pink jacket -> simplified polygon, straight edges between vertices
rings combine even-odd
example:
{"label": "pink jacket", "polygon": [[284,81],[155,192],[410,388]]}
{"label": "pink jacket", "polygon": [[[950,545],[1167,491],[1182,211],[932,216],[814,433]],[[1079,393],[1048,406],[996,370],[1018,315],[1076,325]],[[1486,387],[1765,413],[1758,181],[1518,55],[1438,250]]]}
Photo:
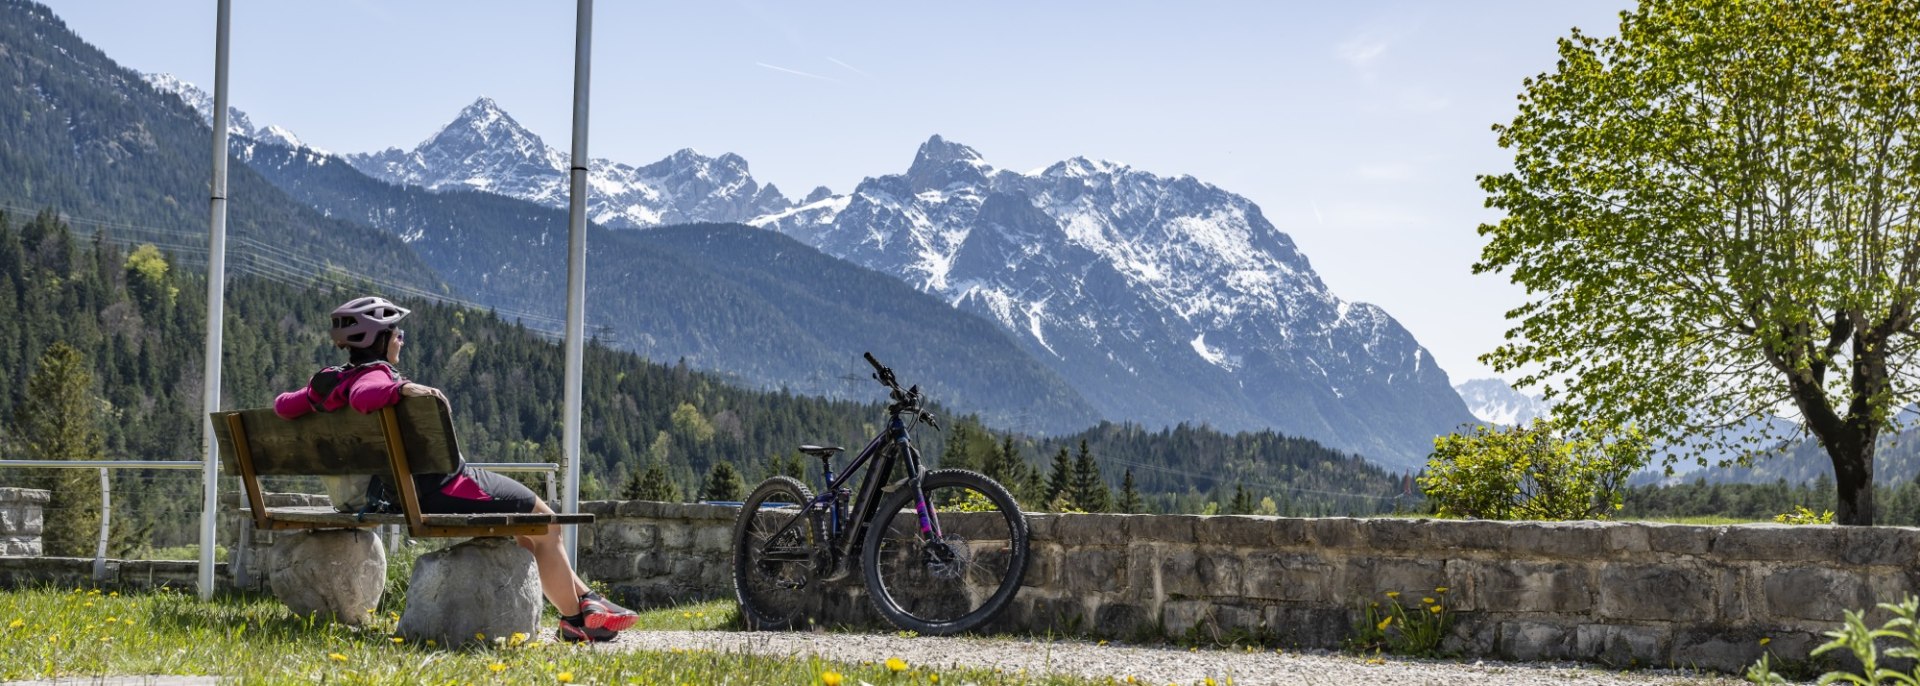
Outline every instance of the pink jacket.
{"label": "pink jacket", "polygon": [[334,411],[348,405],[360,413],[370,413],[397,403],[400,398],[400,388],[408,382],[389,365],[383,362],[377,362],[349,369],[342,374],[339,368],[329,368],[315,375],[307,387],[278,395],[274,403],[274,410],[282,419],[293,419],[315,411]]}

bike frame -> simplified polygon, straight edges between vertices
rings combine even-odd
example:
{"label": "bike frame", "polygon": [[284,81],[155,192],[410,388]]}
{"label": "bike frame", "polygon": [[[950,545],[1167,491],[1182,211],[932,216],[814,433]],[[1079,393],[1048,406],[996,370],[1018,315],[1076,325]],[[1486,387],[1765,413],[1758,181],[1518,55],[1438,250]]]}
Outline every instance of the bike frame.
{"label": "bike frame", "polygon": [[[919,451],[912,445],[909,430],[898,411],[890,416],[888,428],[872,438],[851,463],[837,477],[832,472],[830,459],[824,460],[826,487],[769,538],[761,553],[768,559],[782,558],[770,549],[772,543],[818,511],[828,513],[828,541],[813,541],[813,548],[832,544],[842,560],[852,557],[876,511],[894,466],[904,454],[907,476],[898,483],[914,490],[914,499],[921,532],[937,539],[942,535],[936,514],[921,488],[922,470]],[[851,480],[854,474],[869,466],[853,504],[854,516],[842,511],[835,497],[838,489]]]}

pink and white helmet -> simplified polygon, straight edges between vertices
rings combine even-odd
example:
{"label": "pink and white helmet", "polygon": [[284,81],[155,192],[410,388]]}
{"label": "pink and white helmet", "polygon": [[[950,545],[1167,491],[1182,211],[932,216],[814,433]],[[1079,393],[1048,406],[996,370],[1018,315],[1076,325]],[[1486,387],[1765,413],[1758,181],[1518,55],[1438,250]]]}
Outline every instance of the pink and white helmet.
{"label": "pink and white helmet", "polygon": [[332,311],[330,333],[336,347],[366,348],[372,345],[378,333],[394,328],[397,323],[409,314],[410,310],[400,307],[381,297],[369,296],[351,300]]}

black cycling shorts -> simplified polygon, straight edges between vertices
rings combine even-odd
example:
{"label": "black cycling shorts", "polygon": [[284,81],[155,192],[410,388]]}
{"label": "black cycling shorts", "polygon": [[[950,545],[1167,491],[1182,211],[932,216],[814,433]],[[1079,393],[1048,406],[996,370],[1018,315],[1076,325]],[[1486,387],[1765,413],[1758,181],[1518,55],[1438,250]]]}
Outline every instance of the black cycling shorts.
{"label": "black cycling shorts", "polygon": [[533,513],[537,498],[531,490],[517,481],[489,471],[466,466],[458,473],[450,476],[436,475],[422,475],[415,477],[421,512],[445,514],[478,513]]}

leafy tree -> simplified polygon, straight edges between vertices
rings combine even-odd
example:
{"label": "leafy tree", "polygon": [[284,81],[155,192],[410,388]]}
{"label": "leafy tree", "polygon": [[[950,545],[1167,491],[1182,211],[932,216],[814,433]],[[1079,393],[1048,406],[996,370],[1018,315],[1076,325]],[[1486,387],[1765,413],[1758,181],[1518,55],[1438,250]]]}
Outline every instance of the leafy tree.
{"label": "leafy tree", "polygon": [[1435,450],[1418,482],[1438,515],[1503,520],[1556,520],[1605,518],[1622,506],[1622,492],[1627,478],[1646,462],[1649,444],[1645,437],[1631,430],[1612,437],[1594,430],[1566,431],[1552,420],[1537,420],[1530,425],[1501,429],[1477,426],[1470,435],[1454,434],[1435,438]]}
{"label": "leafy tree", "polygon": [[711,466],[702,489],[702,497],[707,500],[720,501],[740,501],[745,491],[745,484],[740,474],[729,461],[717,461]]}
{"label": "leafy tree", "polygon": [[1111,494],[1110,490],[1101,477],[1098,466],[1093,459],[1086,440],[1082,438],[1073,467],[1072,485],[1069,490],[1071,497],[1080,509],[1089,512],[1105,512],[1110,508]]}
{"label": "leafy tree", "polygon": [[1635,423],[1663,442],[1740,447],[1750,457],[1771,436],[1736,442],[1715,429],[1768,415],[1786,401],[1825,448],[1836,473],[1839,523],[1871,524],[1876,437],[1896,425],[1893,410],[1915,400],[1916,302],[1920,295],[1920,112],[1920,15],[1910,3],[1867,0],[1824,2],[1722,2],[1715,0],[1648,0],[1623,15],[1618,37],[1599,38],[1576,32],[1560,42],[1557,70],[1527,81],[1513,123],[1495,127],[1501,145],[1514,151],[1514,172],[1482,177],[1489,204],[1508,216],[1479,230],[1489,239],[1475,271],[1508,273],[1535,298],[1511,313],[1510,342],[1483,358],[1499,371],[1527,371],[1520,385],[1545,385],[1565,413],[1619,427]]}

